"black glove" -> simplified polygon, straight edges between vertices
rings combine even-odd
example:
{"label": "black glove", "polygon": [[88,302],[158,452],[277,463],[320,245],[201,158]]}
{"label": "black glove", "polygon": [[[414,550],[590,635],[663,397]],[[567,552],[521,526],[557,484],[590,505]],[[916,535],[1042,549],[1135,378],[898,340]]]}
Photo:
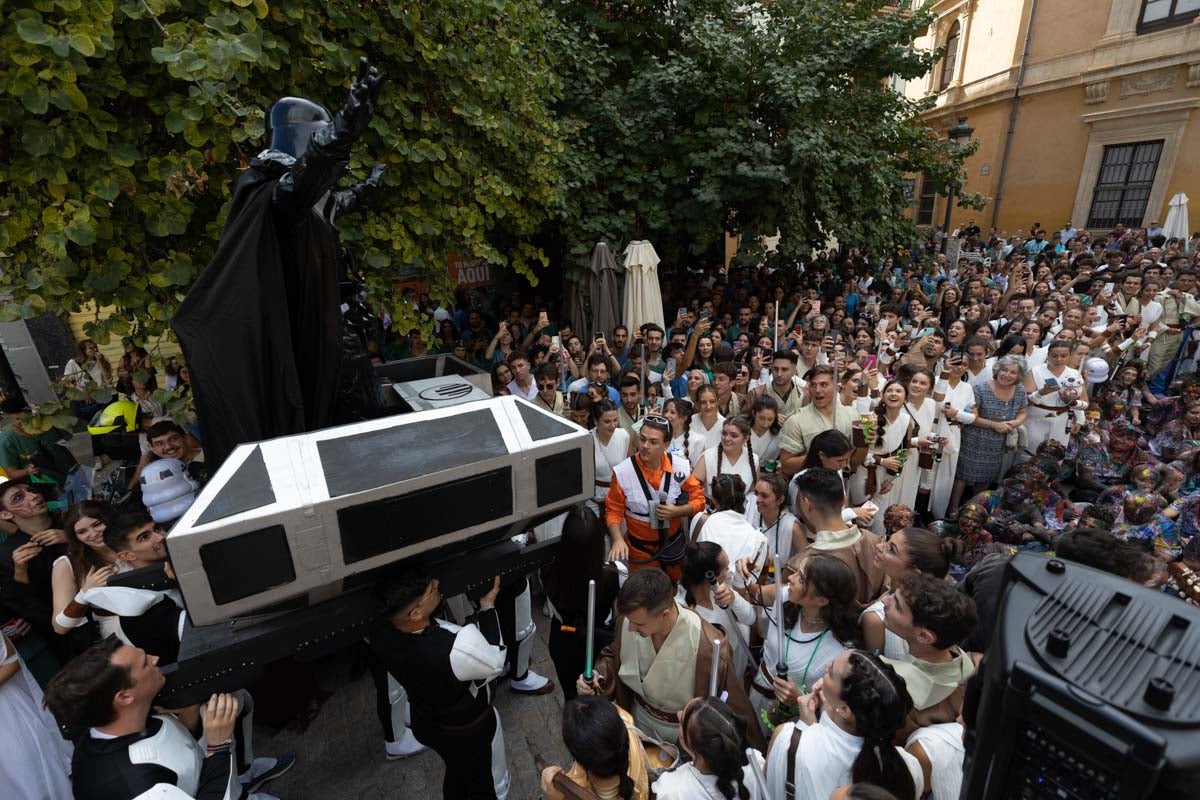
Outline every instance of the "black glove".
{"label": "black glove", "polygon": [[366,131],[374,112],[374,108],[380,94],[384,80],[375,68],[370,66],[366,57],[361,57],[359,63],[359,73],[351,88],[346,104],[337,114],[331,127],[317,132],[314,136],[314,142],[323,147],[333,146],[346,149]]}
{"label": "black glove", "polygon": [[377,186],[382,175],[385,169],[386,165],[381,163],[374,166],[371,171],[367,179],[362,182],[364,186],[373,188]]}

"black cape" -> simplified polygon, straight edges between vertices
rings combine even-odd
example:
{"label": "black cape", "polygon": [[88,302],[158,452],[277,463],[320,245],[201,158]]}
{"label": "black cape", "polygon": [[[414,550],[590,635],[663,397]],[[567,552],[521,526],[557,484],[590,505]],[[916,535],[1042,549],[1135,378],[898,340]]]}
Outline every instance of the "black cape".
{"label": "black cape", "polygon": [[276,211],[273,201],[274,186],[289,168],[276,161],[256,159],[235,183],[232,202],[216,255],[194,284],[172,321],[190,371],[207,465],[214,471],[237,445],[329,426],[332,418],[340,353],[340,323],[335,232],[317,211],[306,208],[293,222]]}

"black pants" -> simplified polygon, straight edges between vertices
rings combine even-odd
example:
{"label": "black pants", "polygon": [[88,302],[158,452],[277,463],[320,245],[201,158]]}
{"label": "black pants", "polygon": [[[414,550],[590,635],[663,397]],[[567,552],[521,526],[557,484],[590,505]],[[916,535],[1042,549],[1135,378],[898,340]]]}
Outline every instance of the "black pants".
{"label": "black pants", "polygon": [[519,643],[516,636],[515,601],[523,593],[528,584],[528,579],[502,586],[495,601],[495,608],[498,616],[501,634],[503,640],[507,647],[507,661],[509,669],[509,676],[514,680],[523,680],[527,675],[527,669],[521,674],[517,674],[517,667]]}
{"label": "black pants", "polygon": [[434,750],[444,760],[445,774],[443,782],[443,800],[495,800],[496,794],[492,771],[492,744],[498,722],[495,710],[490,710],[479,723],[465,730],[449,730],[414,719],[414,734],[420,742]]}
{"label": "black pants", "polygon": [[384,737],[386,742],[396,742],[397,732],[393,729],[392,718],[392,711],[389,696],[388,678],[386,668],[372,652],[369,656],[369,670],[376,690],[376,712],[383,729]]}
{"label": "black pants", "polygon": [[[583,673],[586,656],[586,629],[579,629],[574,632],[563,630],[560,622],[552,618],[548,649],[555,668],[557,677],[564,694],[564,700],[568,701],[576,697],[576,680]],[[593,659],[597,658],[604,647],[611,643],[614,637],[613,632],[598,625],[594,631],[593,648]]]}

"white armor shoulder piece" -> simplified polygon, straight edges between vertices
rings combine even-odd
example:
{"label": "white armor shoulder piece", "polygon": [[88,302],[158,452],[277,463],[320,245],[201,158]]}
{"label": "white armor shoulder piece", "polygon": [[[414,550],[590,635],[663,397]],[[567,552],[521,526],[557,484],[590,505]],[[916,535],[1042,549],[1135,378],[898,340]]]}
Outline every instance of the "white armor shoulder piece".
{"label": "white armor shoulder piece", "polygon": [[[155,734],[130,746],[127,752],[132,764],[154,764],[164,767],[178,776],[176,786],[182,793],[180,797],[194,797],[198,787],[203,754],[199,746],[182,724],[173,717],[166,715],[154,715],[164,723]],[[163,798],[175,798],[173,794],[164,794]]]}
{"label": "white armor shoulder piece", "polygon": [[450,660],[454,675],[461,681],[488,681],[500,675],[504,670],[506,659],[506,648],[489,643],[481,631],[474,624],[458,629],[450,656]]}
{"label": "white armor shoulder piece", "polygon": [[164,596],[163,592],[128,587],[104,586],[89,589],[82,593],[81,599],[91,606],[122,616],[139,616],[145,613]]}

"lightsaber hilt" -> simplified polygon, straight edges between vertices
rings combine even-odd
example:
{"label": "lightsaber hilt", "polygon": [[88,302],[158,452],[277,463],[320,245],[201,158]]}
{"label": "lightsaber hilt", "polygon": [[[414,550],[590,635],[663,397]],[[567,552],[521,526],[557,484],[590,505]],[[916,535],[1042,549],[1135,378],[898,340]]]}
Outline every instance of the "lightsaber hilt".
{"label": "lightsaber hilt", "polygon": [[[711,570],[705,572],[706,581],[707,580],[714,595],[714,601],[715,599],[715,592],[719,585],[716,572]],[[723,609],[729,607],[726,605],[719,605]]]}
{"label": "lightsaber hilt", "polygon": [[584,677],[586,681],[591,682],[593,674],[594,647],[596,582],[589,579],[588,588],[587,619],[585,653],[585,660]]}
{"label": "lightsaber hilt", "polygon": [[718,687],[719,683],[718,678],[720,659],[721,640],[715,639],[712,641],[713,647],[709,687],[709,696],[718,697]]}

